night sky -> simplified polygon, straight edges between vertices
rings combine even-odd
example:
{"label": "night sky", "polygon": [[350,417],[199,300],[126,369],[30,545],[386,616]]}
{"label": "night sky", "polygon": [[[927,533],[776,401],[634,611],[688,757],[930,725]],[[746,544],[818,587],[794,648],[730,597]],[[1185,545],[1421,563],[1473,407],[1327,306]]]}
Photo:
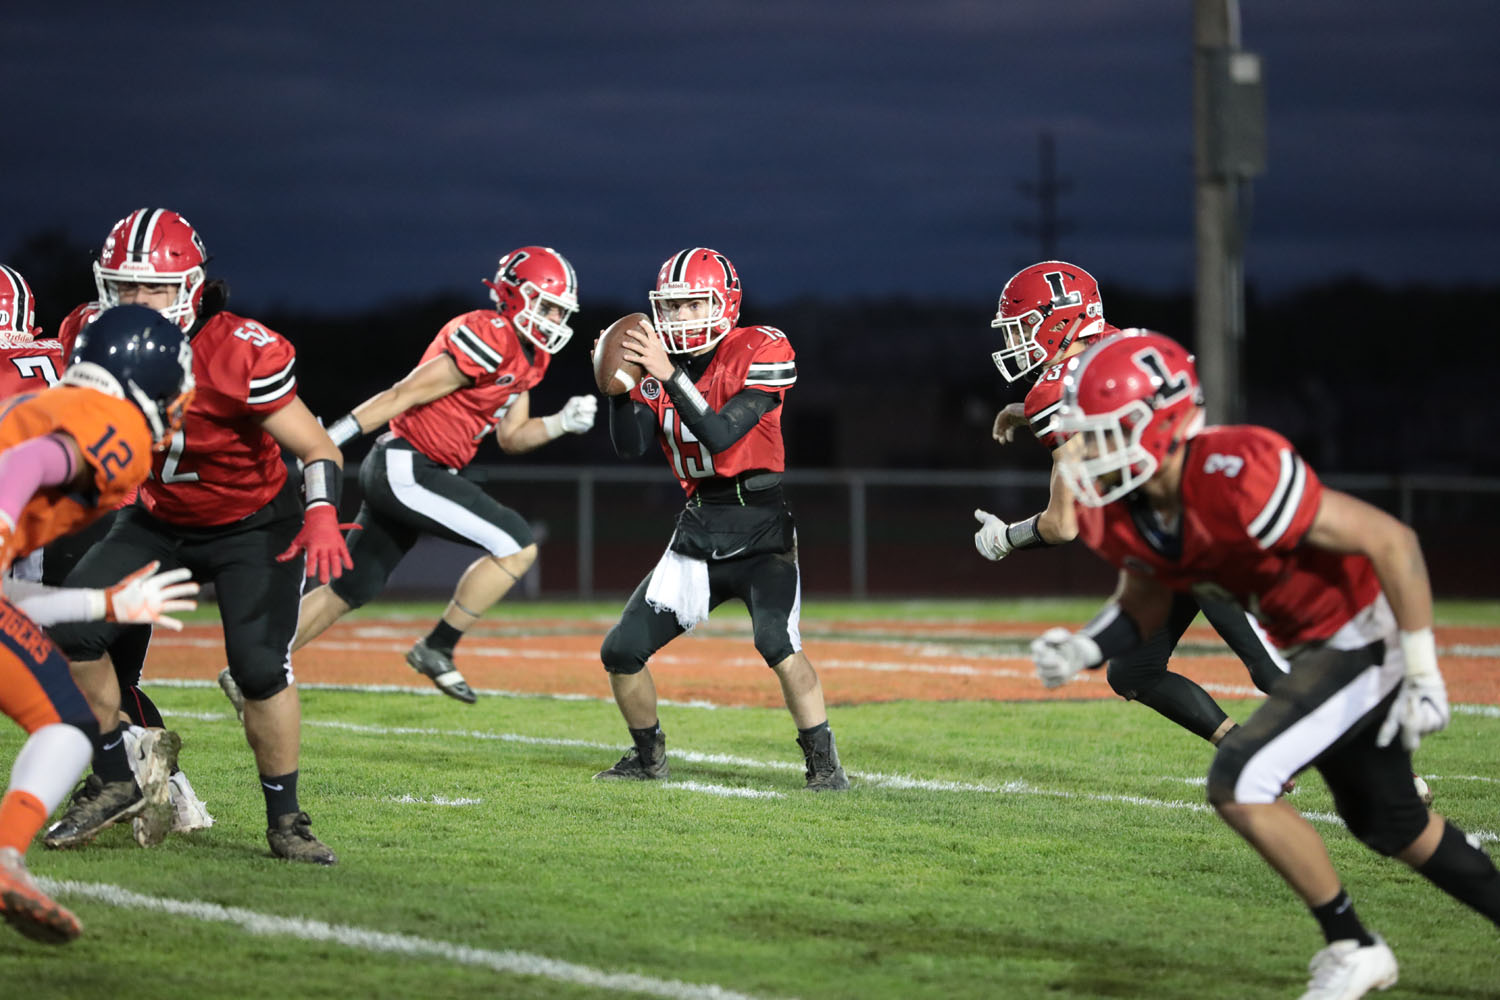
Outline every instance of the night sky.
{"label": "night sky", "polygon": [[[98,245],[115,219],[144,204],[176,208],[197,226],[242,303],[338,310],[445,289],[472,290],[479,305],[496,256],[526,242],[555,245],[577,265],[585,302],[643,298],[661,261],[683,245],[713,245],[738,263],[750,300],[899,294],[970,301],[985,315],[1005,278],[1037,253],[1015,225],[1036,215],[1017,183],[1035,179],[1038,133],[1051,131],[1065,178],[1063,254],[1108,282],[1152,290],[1189,289],[1192,281],[1191,0],[897,0],[486,3],[311,3],[291,14],[271,4],[162,5],[16,4],[3,17],[7,135],[0,199],[0,254],[40,228],[61,226],[83,244]],[[1500,70],[1500,4],[1467,0],[1268,0],[1244,3],[1242,46],[1263,56],[1269,101],[1269,173],[1255,182],[1246,271],[1266,293],[1350,273],[1385,282],[1494,282],[1500,267]]]}

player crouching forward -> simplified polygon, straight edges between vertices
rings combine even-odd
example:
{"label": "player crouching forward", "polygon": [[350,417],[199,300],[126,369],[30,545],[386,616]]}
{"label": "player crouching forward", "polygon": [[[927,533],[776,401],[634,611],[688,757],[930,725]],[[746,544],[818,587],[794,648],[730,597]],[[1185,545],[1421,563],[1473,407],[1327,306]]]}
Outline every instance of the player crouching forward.
{"label": "player crouching forward", "polygon": [[793,351],[783,332],[767,326],[737,327],[742,287],[729,259],[709,249],[697,248],[679,251],[663,265],[650,300],[655,322],[629,332],[622,357],[642,365],[647,376],[628,393],[611,396],[610,431],[618,455],[638,458],[657,438],[688,498],[666,552],[632,595],[600,651],[612,690],[635,746],[596,779],[660,779],[668,776],[664,736],[658,722],[656,691],[646,660],[669,642],[708,617],[710,610],[731,597],[743,599],[751,614],[756,649],[779,678],[805,760],[807,789],[839,791],[848,787],[828,722],[820,681],[800,645],[800,583],[794,522],[781,493],[784,452],[780,423],[782,397],[797,379]]}
{"label": "player crouching forward", "polygon": [[1203,427],[1202,397],[1192,357],[1166,336],[1135,331],[1101,342],[1069,364],[1058,425],[1076,439],[1057,467],[1079,501],[1080,537],[1122,572],[1117,598],[1082,632],[1051,629],[1032,645],[1039,675],[1051,687],[1128,649],[1161,625],[1175,590],[1200,589],[1231,596],[1255,614],[1292,666],[1259,709],[1220,743],[1208,775],[1208,800],[1228,824],[1254,847],[1310,908],[1328,943],[1309,964],[1312,978],[1303,1000],[1349,1000],[1396,983],[1397,965],[1390,948],[1362,925],[1315,829],[1279,794],[1285,781],[1310,765],[1320,771],[1350,832],[1379,854],[1397,857],[1449,894],[1500,925],[1500,872],[1463,831],[1423,805],[1413,784],[1410,754],[1423,734],[1444,728],[1450,712],[1436,658],[1430,585],[1415,533],[1385,512],[1326,487],[1278,433],[1256,426]]}
{"label": "player crouching forward", "polygon": [[[328,428],[337,445],[390,423],[360,467],[364,497],[349,544],[353,568],[303,597],[293,651],[304,646],[349,611],[376,598],[405,554],[426,534],[477,547],[487,552],[464,571],[438,624],[406,654],[406,662],[450,696],[471,705],[477,697],[453,662],[454,646],[487,609],[500,600],[535,561],[538,549],[526,519],[456,472],[471,463],[483,439],[492,432],[507,455],[529,452],[567,433],[582,434],[592,428],[598,404],[594,396],[571,397],[560,412],[540,417],[530,415],[530,390],[541,382],[553,357],[572,337],[568,320],[578,307],[578,282],[572,266],[562,255],[547,247],[527,245],[503,256],[489,285],[496,308],[467,312],[447,322],[427,347],[417,367],[392,386],[360,404]],[[219,682],[233,701],[237,694],[231,678],[222,674]]]}

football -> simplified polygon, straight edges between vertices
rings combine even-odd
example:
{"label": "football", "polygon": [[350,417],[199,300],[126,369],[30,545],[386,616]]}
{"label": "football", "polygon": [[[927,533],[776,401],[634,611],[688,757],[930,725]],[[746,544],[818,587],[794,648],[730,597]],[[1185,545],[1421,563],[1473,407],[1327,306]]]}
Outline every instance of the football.
{"label": "football", "polygon": [[644,369],[639,363],[625,360],[623,356],[623,344],[626,332],[643,324],[647,318],[645,314],[637,312],[622,317],[610,325],[600,336],[594,348],[593,363],[596,385],[602,394],[612,396],[630,392],[644,376]]}

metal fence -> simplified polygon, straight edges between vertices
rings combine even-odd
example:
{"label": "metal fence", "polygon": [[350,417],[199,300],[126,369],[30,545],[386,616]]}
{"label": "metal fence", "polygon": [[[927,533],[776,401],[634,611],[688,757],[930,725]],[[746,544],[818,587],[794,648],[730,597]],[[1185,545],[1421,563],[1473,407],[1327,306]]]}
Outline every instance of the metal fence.
{"label": "metal fence", "polygon": [[[1025,517],[1046,505],[1048,475],[1038,471],[943,471],[845,469],[790,471],[785,478],[788,499],[797,520],[804,589],[811,595],[831,597],[982,597],[1102,593],[1112,588],[1114,572],[1080,545],[1015,553],[998,565],[982,559],[973,549],[974,509],[980,506],[1006,518]],[[464,473],[531,521],[542,542],[542,556],[523,584],[526,595],[564,598],[626,595],[655,563],[670,536],[673,518],[684,500],[679,486],[658,465],[603,466],[482,465]],[[1447,597],[1500,597],[1500,478],[1427,475],[1330,475],[1324,481],[1394,513],[1420,533],[1436,594]],[[409,594],[446,595],[475,553],[461,546],[428,541],[398,570],[391,589]]]}

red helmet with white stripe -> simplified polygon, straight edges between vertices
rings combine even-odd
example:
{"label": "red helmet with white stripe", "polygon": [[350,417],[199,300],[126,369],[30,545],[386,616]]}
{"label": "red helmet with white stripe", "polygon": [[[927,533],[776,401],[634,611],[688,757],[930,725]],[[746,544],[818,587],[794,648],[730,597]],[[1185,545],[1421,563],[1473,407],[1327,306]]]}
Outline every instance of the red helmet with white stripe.
{"label": "red helmet with white stripe", "polygon": [[93,267],[100,304],[105,310],[121,304],[116,284],[177,285],[176,301],[159,311],[186,332],[195,324],[204,289],[207,253],[199,234],[182,216],[170,210],[143,208],[131,213],[113,227]]}
{"label": "red helmet with white stripe", "polygon": [[40,331],[35,324],[35,306],[34,297],[27,282],[19,272],[0,263],[0,336],[12,341],[33,339]]}
{"label": "red helmet with white stripe", "polygon": [[573,332],[567,321],[579,307],[577,278],[573,266],[560,254],[549,247],[527,246],[514,250],[500,258],[494,278],[485,282],[500,313],[508,318],[518,331],[547,353],[554,354],[565,345]]}
{"label": "red helmet with white stripe", "polygon": [[711,249],[697,247],[678,251],[661,266],[655,289],[649,293],[655,328],[668,353],[692,353],[714,345],[737,325],[742,293],[737,271],[727,257]]}
{"label": "red helmet with white stripe", "polygon": [[1105,329],[1101,296],[1097,281],[1086,271],[1067,262],[1052,260],[1034,264],[1018,272],[1005,285],[991,326],[1002,331],[1005,346],[992,354],[993,361],[1007,381],[1014,382],[1040,367],[1050,363],[1076,341],[1094,336]]}
{"label": "red helmet with white stripe", "polygon": [[1203,396],[1192,355],[1172,339],[1151,331],[1127,330],[1098,342],[1068,363],[1063,378],[1063,395],[1055,426],[1065,436],[1081,435],[1082,440],[1065,444],[1057,469],[1082,504],[1097,508],[1122,497],[1149,480],[1165,459],[1203,426]]}

